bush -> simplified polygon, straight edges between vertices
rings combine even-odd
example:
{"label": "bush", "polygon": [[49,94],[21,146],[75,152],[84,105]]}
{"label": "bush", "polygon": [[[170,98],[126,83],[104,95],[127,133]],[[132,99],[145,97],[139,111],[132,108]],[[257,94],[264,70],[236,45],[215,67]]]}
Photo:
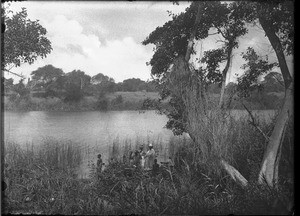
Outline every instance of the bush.
{"label": "bush", "polygon": [[106,111],[107,110],[109,105],[109,101],[108,99],[104,97],[100,97],[97,102],[96,107],[97,111],[98,110]]}
{"label": "bush", "polygon": [[69,84],[66,89],[66,91],[64,101],[67,102],[77,102],[83,97],[83,93],[79,86],[78,86],[74,84]]}
{"label": "bush", "polygon": [[123,99],[122,95],[119,95],[111,101],[111,104],[114,105],[122,104],[123,103]]}

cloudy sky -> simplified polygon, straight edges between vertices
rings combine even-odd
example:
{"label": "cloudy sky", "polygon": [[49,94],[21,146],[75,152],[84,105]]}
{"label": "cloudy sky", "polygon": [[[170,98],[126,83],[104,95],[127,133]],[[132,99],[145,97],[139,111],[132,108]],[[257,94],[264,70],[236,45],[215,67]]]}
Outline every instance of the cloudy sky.
{"label": "cloudy sky", "polygon": [[[191,3],[185,2],[180,3],[178,7],[170,2],[117,2],[75,1],[71,2],[55,1],[28,1],[26,2],[10,2],[10,8],[14,11],[20,11],[23,6],[27,9],[29,18],[33,20],[39,19],[41,25],[45,27],[48,31],[47,36],[51,42],[53,50],[45,59],[40,59],[31,65],[24,65],[18,68],[14,68],[12,72],[21,73],[28,77],[32,71],[38,68],[49,64],[62,69],[66,73],[76,69],[82,70],[87,74],[91,76],[102,73],[110,77],[114,78],[117,83],[129,78],[139,78],[146,81],[151,78],[150,73],[151,67],[146,65],[146,62],[150,60],[153,53],[151,45],[145,46],[140,43],[158,26],[162,26],[167,21],[171,19],[168,15],[167,10],[177,13],[184,11]],[[235,74],[242,74],[240,67],[242,63],[240,51],[252,45],[258,51],[270,54],[274,53],[262,30],[258,27],[250,30],[249,34],[240,39],[242,44],[238,50],[235,49],[233,63],[228,81],[232,81],[236,79]],[[208,40],[197,43],[198,50],[202,51],[219,46],[216,40],[220,36],[216,36]]]}

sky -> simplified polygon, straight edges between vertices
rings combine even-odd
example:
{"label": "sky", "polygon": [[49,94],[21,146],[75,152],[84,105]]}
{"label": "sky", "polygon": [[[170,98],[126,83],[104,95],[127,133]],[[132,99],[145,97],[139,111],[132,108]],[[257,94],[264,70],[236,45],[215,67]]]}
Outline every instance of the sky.
{"label": "sky", "polygon": [[[156,27],[161,26],[172,18],[168,15],[167,10],[177,13],[183,12],[190,4],[189,2],[182,2],[178,5],[174,5],[170,2],[152,2],[86,1],[28,1],[24,2],[10,2],[10,9],[14,11],[20,11],[22,7],[27,8],[28,16],[31,20],[39,20],[40,24],[47,29],[47,38],[51,41],[53,50],[44,60],[40,58],[32,65],[25,64],[11,70],[30,78],[30,72],[49,64],[61,69],[66,73],[76,69],[84,71],[88,75],[93,76],[99,73],[112,77],[117,82],[121,82],[126,79],[133,78],[139,78],[145,81],[151,80],[151,66],[147,66],[146,62],[150,61],[153,54],[153,45],[143,46],[142,42]],[[267,53],[271,56],[269,59],[275,58],[274,52],[271,47],[263,32],[258,26],[251,29],[248,34],[240,39],[241,44],[239,48],[234,51],[232,65],[227,82],[236,80],[236,74],[240,75],[244,72],[239,68],[244,61],[239,54],[249,46],[253,46],[258,52]],[[215,48],[222,44],[216,42],[219,36],[217,35],[208,39],[196,43],[197,50],[201,50],[192,59],[192,61],[203,54],[204,50]],[[288,63],[293,61],[288,58]],[[11,75],[5,74],[5,78]],[[19,80],[14,75],[14,79]]]}

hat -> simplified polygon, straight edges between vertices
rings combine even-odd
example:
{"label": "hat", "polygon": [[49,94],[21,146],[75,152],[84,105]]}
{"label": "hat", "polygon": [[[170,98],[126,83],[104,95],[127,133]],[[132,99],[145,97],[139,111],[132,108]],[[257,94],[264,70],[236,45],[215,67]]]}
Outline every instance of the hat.
{"label": "hat", "polygon": [[150,142],[149,147],[153,147],[152,142],[151,144]]}

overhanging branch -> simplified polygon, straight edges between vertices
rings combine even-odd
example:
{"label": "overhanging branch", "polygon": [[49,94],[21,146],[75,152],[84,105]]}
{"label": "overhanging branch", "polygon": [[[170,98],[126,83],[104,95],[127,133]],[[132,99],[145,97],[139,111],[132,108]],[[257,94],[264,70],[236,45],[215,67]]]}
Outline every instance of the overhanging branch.
{"label": "overhanging branch", "polygon": [[7,69],[4,69],[4,71],[12,74],[17,76],[21,78],[25,78],[25,77],[19,74],[13,72]]}

